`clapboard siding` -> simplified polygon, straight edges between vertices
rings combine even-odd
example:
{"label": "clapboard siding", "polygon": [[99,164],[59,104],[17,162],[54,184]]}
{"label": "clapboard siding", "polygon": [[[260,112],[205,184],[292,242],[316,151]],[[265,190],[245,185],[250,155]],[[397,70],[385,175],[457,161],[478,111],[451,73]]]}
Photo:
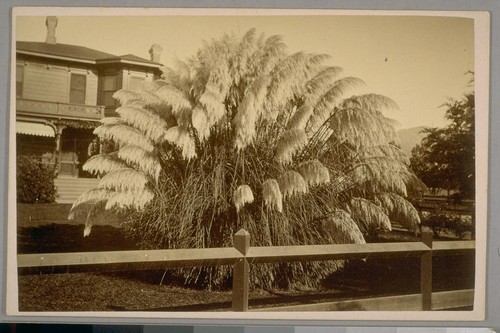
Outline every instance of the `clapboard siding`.
{"label": "clapboard siding", "polygon": [[18,63],[23,66],[23,87],[22,98],[34,100],[53,102],[68,103],[69,101],[70,81],[71,73],[86,75],[86,86],[85,105],[97,105],[98,79],[98,75],[96,71],[88,70],[84,68],[80,68],[46,65],[46,64],[27,62],[26,64],[22,63]]}
{"label": "clapboard siding", "polygon": [[23,98],[29,99],[64,103],[68,101],[68,82],[69,78],[67,69],[36,64],[28,64],[25,68],[23,90]]}
{"label": "clapboard siding", "polygon": [[[68,63],[67,67],[64,62],[46,63],[30,58],[23,58],[17,60],[19,80],[18,84],[23,84],[19,89],[20,93],[19,98],[30,100],[49,102],[70,103],[71,79],[71,74],[85,75],[86,79],[85,88],[85,95],[84,104],[91,106],[104,105],[103,82],[104,75],[116,75],[116,90],[123,89],[140,89],[144,82],[152,81],[155,77],[152,71],[143,71],[135,69],[126,69],[114,67],[110,68],[97,68],[94,66],[76,65]],[[109,111],[114,111],[115,105],[107,105],[108,109],[106,114],[109,115]]]}

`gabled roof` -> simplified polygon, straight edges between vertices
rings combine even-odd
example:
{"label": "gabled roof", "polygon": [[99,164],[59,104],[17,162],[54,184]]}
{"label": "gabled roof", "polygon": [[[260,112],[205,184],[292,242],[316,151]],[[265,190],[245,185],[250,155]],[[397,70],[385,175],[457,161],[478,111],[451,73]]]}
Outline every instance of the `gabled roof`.
{"label": "gabled roof", "polygon": [[42,42],[16,41],[16,48],[18,53],[28,54],[53,58],[63,58],[66,60],[79,61],[97,64],[102,62],[106,63],[121,62],[130,62],[141,65],[158,68],[162,64],[130,54],[119,56],[81,46],[57,43],[53,44]]}

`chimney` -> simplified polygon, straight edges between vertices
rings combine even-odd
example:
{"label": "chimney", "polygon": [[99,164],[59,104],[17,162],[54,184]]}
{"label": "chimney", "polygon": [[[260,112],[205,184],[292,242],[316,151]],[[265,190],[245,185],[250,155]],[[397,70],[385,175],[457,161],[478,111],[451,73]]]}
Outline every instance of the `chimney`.
{"label": "chimney", "polygon": [[56,40],[55,31],[57,26],[58,20],[56,16],[47,16],[46,20],[47,32],[46,43],[51,44],[56,44]]}
{"label": "chimney", "polygon": [[160,44],[153,44],[150,49],[149,51],[151,59],[151,61],[155,62],[160,63],[160,59],[162,50],[162,48]]}

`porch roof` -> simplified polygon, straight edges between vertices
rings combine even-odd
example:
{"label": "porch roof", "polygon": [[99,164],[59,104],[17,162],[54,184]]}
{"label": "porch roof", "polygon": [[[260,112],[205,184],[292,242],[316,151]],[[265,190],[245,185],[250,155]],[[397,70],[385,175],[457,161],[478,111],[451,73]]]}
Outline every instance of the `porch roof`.
{"label": "porch roof", "polygon": [[16,121],[16,133],[20,134],[24,134],[37,136],[50,137],[55,137],[55,133],[54,129],[50,126],[40,123],[24,122],[20,121]]}

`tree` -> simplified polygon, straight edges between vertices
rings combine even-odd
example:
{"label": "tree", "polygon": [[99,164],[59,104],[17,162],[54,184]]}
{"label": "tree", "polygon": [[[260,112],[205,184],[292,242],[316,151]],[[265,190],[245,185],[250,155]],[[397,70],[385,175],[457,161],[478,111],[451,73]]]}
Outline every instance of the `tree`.
{"label": "tree", "polygon": [[[397,139],[392,120],[382,114],[383,109],[396,106],[390,98],[372,94],[342,98],[346,90],[363,82],[358,78],[340,77],[341,67],[326,65],[329,56],[300,52],[288,55],[281,37],[258,35],[251,29],[240,40],[230,35],[208,42],[188,61],[179,63],[175,69],[164,68],[162,78],[137,91],[119,91],[114,95],[122,105],[116,110],[120,117],[105,118],[95,132],[101,139],[112,139],[121,146],[117,152],[93,157],[83,166],[86,171],[104,174],[97,188],[82,195],[73,205],[71,215],[88,214],[86,235],[101,211],[113,209],[123,213],[125,228],[148,248],[191,248],[232,246],[232,236],[242,227],[250,232],[253,246],[347,243],[365,243],[365,236],[382,229],[390,229],[392,219],[413,230],[420,222],[417,212],[405,199],[407,186],[416,181],[405,155],[392,143]],[[342,262],[260,265],[252,269],[252,282],[265,287],[313,284],[340,266]],[[186,279],[210,286],[223,284],[232,272],[229,268],[198,268],[182,271]]]}
{"label": "tree", "polygon": [[452,190],[457,191],[457,198],[474,198],[475,190],[475,151],[474,128],[474,115],[475,111],[474,94],[467,94],[460,100],[451,101],[445,104],[447,108],[445,116],[451,123],[445,128],[425,128],[426,135],[421,144],[412,149],[411,167],[422,181],[431,188],[438,189],[445,189],[449,192]]}

